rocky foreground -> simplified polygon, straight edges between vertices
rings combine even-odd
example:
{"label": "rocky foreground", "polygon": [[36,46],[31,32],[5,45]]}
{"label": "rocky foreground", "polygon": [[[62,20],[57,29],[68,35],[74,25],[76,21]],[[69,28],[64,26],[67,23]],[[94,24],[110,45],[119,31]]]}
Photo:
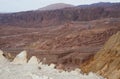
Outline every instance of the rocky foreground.
{"label": "rocky foreground", "polygon": [[[80,69],[76,69],[71,71],[66,71],[59,67],[58,66],[57,68],[55,64],[46,65],[48,64],[43,64],[37,57],[33,56],[28,60],[27,57],[27,52],[25,51],[23,51],[19,54],[11,61],[10,60],[6,58],[5,53],[4,55],[3,51],[0,51],[0,79],[34,79],[106,79],[104,78],[111,79],[120,79],[120,32],[119,32],[115,34],[108,40],[105,45],[96,55],[86,62],[81,66],[82,70],[82,72]],[[83,72],[87,72],[89,74],[84,74]],[[103,76],[100,76],[101,75]]]}
{"label": "rocky foreground", "polygon": [[88,63],[88,61],[81,67],[84,72],[87,72],[92,71],[98,73],[103,76],[107,78],[108,79],[120,79],[120,30],[118,33],[113,35],[106,43],[102,49],[92,58],[91,59]]}
{"label": "rocky foreground", "polygon": [[81,69],[77,69],[69,72],[67,71],[55,69],[55,65],[53,64],[49,65],[45,64],[42,64],[42,62],[39,62],[39,61],[35,56],[31,57],[29,61],[27,63],[27,55],[26,51],[24,51],[17,55],[12,62],[11,62],[3,56],[4,54],[1,50],[0,52],[0,79],[104,79],[104,78],[96,74],[91,72],[87,75],[88,74],[84,74],[79,70]]}

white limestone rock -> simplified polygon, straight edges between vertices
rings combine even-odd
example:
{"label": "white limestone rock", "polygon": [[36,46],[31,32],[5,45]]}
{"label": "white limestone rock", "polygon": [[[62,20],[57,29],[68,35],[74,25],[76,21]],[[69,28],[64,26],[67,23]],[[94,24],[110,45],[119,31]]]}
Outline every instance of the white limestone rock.
{"label": "white limestone rock", "polygon": [[39,64],[38,60],[36,56],[32,56],[28,62],[28,64],[34,64],[38,65]]}
{"label": "white limestone rock", "polygon": [[81,70],[77,68],[77,69],[71,71],[70,73],[76,75],[80,74],[81,72]]}
{"label": "white limestone rock", "polygon": [[[29,60],[28,64],[27,61],[27,55],[26,51],[24,51],[22,52],[16,56],[16,58],[12,61],[16,64],[11,64],[9,60],[8,62],[10,63],[3,63],[5,64],[0,63],[0,79],[106,79],[94,73],[90,72],[89,74],[85,74],[81,73],[81,70],[80,69],[76,69],[72,71],[71,72],[62,70],[60,73],[60,70],[53,68],[56,66],[53,64],[49,65],[45,64],[42,64],[42,62],[39,63],[39,65],[37,61],[37,58],[35,56],[31,57],[31,59]],[[0,51],[0,60],[2,57],[2,61],[5,57],[3,56],[3,52],[1,51]],[[40,69],[37,67],[40,66],[41,69]],[[27,64],[22,64],[25,63],[27,63]],[[38,64],[38,65],[39,66],[35,65]],[[116,73],[118,73],[117,70]],[[18,65],[19,64],[21,65]]]}
{"label": "white limestone rock", "polygon": [[2,55],[4,54],[2,50],[0,50],[0,62],[3,63],[7,62],[8,60]]}
{"label": "white limestone rock", "polygon": [[53,78],[43,75],[41,76],[31,73],[27,74],[33,78],[31,79],[53,79]]}
{"label": "white limestone rock", "polygon": [[14,59],[12,63],[15,64],[26,64],[27,62],[27,52],[25,51],[23,51],[17,55]]}
{"label": "white limestone rock", "polygon": [[56,65],[52,63],[52,65],[51,63],[49,67],[54,69]]}

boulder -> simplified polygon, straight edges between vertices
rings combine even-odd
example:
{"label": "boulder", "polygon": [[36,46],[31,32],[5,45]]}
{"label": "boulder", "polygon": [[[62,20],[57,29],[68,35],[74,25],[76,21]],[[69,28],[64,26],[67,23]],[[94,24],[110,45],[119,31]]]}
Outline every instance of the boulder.
{"label": "boulder", "polygon": [[51,63],[49,67],[54,69],[56,65],[52,63],[52,65]]}
{"label": "boulder", "polygon": [[28,62],[28,64],[37,64],[35,65],[39,64],[38,60],[36,56],[32,56]]}
{"label": "boulder", "polygon": [[15,57],[12,63],[15,64],[26,64],[27,62],[27,52],[25,51],[23,51]]}

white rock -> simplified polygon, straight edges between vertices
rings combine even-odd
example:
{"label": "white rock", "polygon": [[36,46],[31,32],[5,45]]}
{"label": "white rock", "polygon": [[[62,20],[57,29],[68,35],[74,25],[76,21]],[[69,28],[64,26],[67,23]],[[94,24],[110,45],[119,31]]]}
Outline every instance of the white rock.
{"label": "white rock", "polygon": [[33,74],[29,74],[30,77],[31,75],[32,79],[42,79],[37,75]]}
{"label": "white rock", "polygon": [[77,68],[74,70],[78,73],[81,73],[81,69]]}
{"label": "white rock", "polygon": [[52,65],[51,63],[49,67],[54,68],[55,68],[56,65],[52,63]]}
{"label": "white rock", "polygon": [[31,74],[27,74],[33,78],[31,79],[51,79],[53,78],[48,78],[50,77],[43,75],[44,76],[40,76],[35,74],[29,73]]}
{"label": "white rock", "polygon": [[3,51],[1,49],[0,51],[0,55],[3,55]]}
{"label": "white rock", "polygon": [[2,50],[0,50],[0,62],[3,63],[7,62],[8,60],[2,55],[4,54]]}
{"label": "white rock", "polygon": [[80,74],[76,71],[71,71],[70,73],[74,75],[77,75]]}
{"label": "white rock", "polygon": [[12,63],[15,64],[26,64],[27,62],[27,52],[25,51],[23,51],[17,55],[14,59]]}
{"label": "white rock", "polygon": [[34,64],[38,65],[39,64],[38,60],[36,56],[32,56],[28,62],[28,64]]}
{"label": "white rock", "polygon": [[94,79],[92,78],[99,79],[104,79],[104,78],[91,72],[87,75],[84,76],[87,78]]}
{"label": "white rock", "polygon": [[[89,74],[85,74],[81,73],[81,70],[80,69],[76,69],[70,72],[62,70],[63,71],[59,72],[60,71],[54,68],[55,66],[56,65],[52,64],[48,66],[47,64],[42,64],[42,62],[37,65],[41,65],[40,66],[41,69],[37,68],[39,67],[35,65],[31,65],[31,64],[38,63],[37,60],[37,58],[35,56],[31,57],[31,58],[28,63],[31,63],[29,64],[24,64],[22,63],[27,63],[27,55],[26,51],[24,51],[22,52],[16,56],[16,57],[13,62],[18,64],[22,64],[23,65],[19,65],[7,63],[4,64],[0,63],[0,79],[106,79],[94,73],[90,72]],[[3,53],[4,52],[0,51],[0,60],[2,56],[4,59]]]}
{"label": "white rock", "polygon": [[40,62],[39,65],[40,66],[44,63]]}

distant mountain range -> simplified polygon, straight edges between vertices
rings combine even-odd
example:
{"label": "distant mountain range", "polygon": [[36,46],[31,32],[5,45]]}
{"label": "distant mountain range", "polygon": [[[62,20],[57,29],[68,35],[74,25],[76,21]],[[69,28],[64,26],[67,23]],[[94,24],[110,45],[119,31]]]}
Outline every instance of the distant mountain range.
{"label": "distant mountain range", "polygon": [[106,7],[118,4],[120,3],[116,3],[104,2],[99,2],[101,3],[96,3],[88,5],[80,5],[77,7],[83,7],[81,8],[88,7],[102,7],[100,6],[105,7]]}
{"label": "distant mountain range", "polygon": [[[116,18],[120,17],[120,3],[96,3],[94,4],[88,5],[84,5],[72,7],[70,7],[71,6],[73,5],[70,5],[69,8],[66,8],[63,6],[65,8],[59,9],[61,5],[68,5],[66,4],[61,4],[57,5],[59,4],[50,5],[52,6],[48,9],[46,8],[46,11],[41,11],[43,9],[39,10],[41,9],[34,11],[30,11],[14,13],[0,14],[0,26],[13,26],[30,27],[41,27],[57,25],[63,24],[67,22],[76,21],[87,21],[99,19],[104,18]],[[45,8],[43,8],[44,10],[45,10]],[[52,7],[55,6],[57,7]],[[55,9],[57,10],[54,10]]]}
{"label": "distant mountain range", "polygon": [[39,10],[43,11],[44,10],[54,10],[66,8],[70,7],[74,7],[74,5],[66,4],[62,3],[58,3],[56,4],[52,4],[42,8],[38,9]]}

